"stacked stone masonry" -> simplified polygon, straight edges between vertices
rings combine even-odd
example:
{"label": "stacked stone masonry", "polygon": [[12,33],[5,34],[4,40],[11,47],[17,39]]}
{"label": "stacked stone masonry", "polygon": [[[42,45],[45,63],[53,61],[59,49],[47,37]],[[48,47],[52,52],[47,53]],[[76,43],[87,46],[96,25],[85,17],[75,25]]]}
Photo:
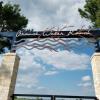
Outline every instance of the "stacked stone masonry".
{"label": "stacked stone masonry", "polygon": [[18,69],[20,59],[19,58],[16,54],[17,53],[8,53],[4,55],[0,68],[0,100],[12,100],[12,98],[11,97],[14,92],[16,80]]}
{"label": "stacked stone masonry", "polygon": [[95,93],[98,99],[100,100],[100,53],[95,53],[92,58],[92,62],[91,60],[92,65],[93,77],[94,83]]}

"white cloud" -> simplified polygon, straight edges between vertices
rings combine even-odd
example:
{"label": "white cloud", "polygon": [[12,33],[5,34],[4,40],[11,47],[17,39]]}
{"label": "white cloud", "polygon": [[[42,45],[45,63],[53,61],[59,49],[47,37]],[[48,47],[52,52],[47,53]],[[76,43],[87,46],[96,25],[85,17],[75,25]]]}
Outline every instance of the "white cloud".
{"label": "white cloud", "polygon": [[[17,52],[21,59],[20,60],[19,71],[17,79],[16,89],[18,92],[22,91],[23,92],[32,89],[32,87],[37,87],[39,80],[38,78],[42,75],[45,69],[44,68],[44,67],[35,61],[34,55],[33,55],[28,51],[24,49],[21,49],[17,51]],[[23,88],[25,89],[22,89]]]}
{"label": "white cloud", "polygon": [[81,83],[77,85],[83,87],[88,87],[92,86],[92,83],[90,82],[84,82],[86,83]]}
{"label": "white cloud", "polygon": [[82,76],[82,81],[91,81],[91,77],[88,75],[83,77]]}
{"label": "white cloud", "polygon": [[[27,74],[23,73],[25,74],[20,74],[18,77],[17,83],[19,84],[15,85],[20,88],[24,87],[24,88],[28,89],[27,88],[37,87],[36,86],[38,82],[38,76],[35,74],[29,73],[31,74],[27,73],[29,74],[25,73]],[[35,75],[35,76],[34,77],[34,75]]]}
{"label": "white cloud", "polygon": [[[38,90],[40,94],[44,94],[47,93],[45,94],[56,95],[68,95],[67,91],[63,91],[58,89],[54,90],[56,89],[50,89],[52,88],[42,86],[38,86],[35,92],[36,93],[38,93]],[[44,91],[45,91],[45,92],[44,93]]]}
{"label": "white cloud", "polygon": [[[43,75],[54,75],[59,73],[60,69],[63,70],[83,70],[87,68],[88,66],[89,60],[89,56],[85,54],[76,54],[75,52],[71,51],[63,50],[65,51],[54,52],[54,51],[52,52],[48,50],[38,50],[36,49],[29,51],[22,48],[17,51],[17,52],[21,59],[20,63],[18,76],[17,81],[16,88],[19,93],[20,89],[22,92],[26,91],[25,89],[30,90],[30,88],[35,87],[37,87],[39,82],[39,77]],[[46,65],[42,65],[39,61],[38,63],[39,59]],[[51,68],[49,69],[47,68],[49,64],[49,67],[51,64]],[[38,61],[35,60],[38,59]],[[59,72],[58,70],[59,68]],[[24,89],[22,89],[23,87]],[[27,88],[24,88],[25,87]]]}
{"label": "white cloud", "polygon": [[34,56],[41,58],[43,62],[52,66],[56,68],[57,69],[72,70],[82,70],[87,69],[89,64],[90,58],[88,55],[84,54],[77,54],[73,51],[69,51],[65,50],[57,52],[52,51],[52,52],[48,50],[45,50],[41,51],[37,50],[37,54],[36,52]]}
{"label": "white cloud", "polygon": [[[81,18],[78,12],[78,8],[82,8],[84,6],[85,2],[85,0],[40,0],[42,1],[38,0],[29,0],[31,1],[27,0],[8,0],[12,2],[12,3],[16,3],[20,4],[22,11],[22,12],[29,20],[28,28],[32,28],[36,30],[42,30],[48,27],[57,26],[59,26],[63,24],[72,25],[73,25],[77,28],[79,28],[84,25],[88,26],[89,24],[86,20],[82,19]],[[7,0],[3,0],[6,2],[7,2]]]}
{"label": "white cloud", "polygon": [[88,75],[84,76],[81,78],[81,82],[77,85],[85,88],[87,87],[88,89],[89,87],[93,88],[93,83],[90,76]]}
{"label": "white cloud", "polygon": [[58,71],[48,71],[44,74],[47,75],[49,75],[47,76],[58,74]]}
{"label": "white cloud", "polygon": [[[22,48],[17,51],[17,52],[20,57],[20,69],[24,70],[33,69],[37,69],[38,71],[42,70],[44,67],[40,65],[40,64],[35,61],[34,52],[33,54],[29,52],[31,51],[26,50]],[[39,70],[39,69],[40,69],[41,70]]]}

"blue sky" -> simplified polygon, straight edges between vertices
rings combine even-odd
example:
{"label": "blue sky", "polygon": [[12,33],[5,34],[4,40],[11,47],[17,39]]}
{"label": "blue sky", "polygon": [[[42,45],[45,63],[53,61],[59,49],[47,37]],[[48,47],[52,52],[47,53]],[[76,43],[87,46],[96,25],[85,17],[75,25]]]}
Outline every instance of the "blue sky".
{"label": "blue sky", "polygon": [[[29,51],[23,48],[18,49],[17,52],[21,59],[19,69],[16,86],[15,93],[31,93],[38,94],[36,93],[43,94],[52,94],[81,95],[94,95],[93,83],[92,74],[92,69],[90,61],[91,57],[94,52],[94,50],[90,44],[88,44],[85,40],[80,42],[75,41],[72,46],[69,42],[69,45],[73,47],[69,50],[59,50],[59,52],[51,51],[46,49],[42,50],[40,50],[34,49]],[[43,30],[47,28],[54,27],[61,27],[65,25],[70,26],[74,26],[73,30],[74,29],[77,29],[82,27],[86,28],[91,24],[84,19],[81,19],[81,18],[78,12],[78,8],[83,8],[84,3],[85,5],[85,0],[4,0],[5,3],[9,1],[12,3],[16,3],[21,5],[22,12],[29,20],[29,24],[28,22],[27,28],[32,28],[35,30]]]}
{"label": "blue sky", "polygon": [[[77,46],[70,50],[62,50],[58,52],[47,50],[49,49],[40,50],[34,49],[30,51],[27,50],[23,48],[18,49],[17,52],[21,59],[19,70],[18,79],[17,77],[16,91],[14,92],[19,93],[33,93],[38,94],[36,93],[49,94],[53,94],[78,95],[94,95],[93,81],[92,76],[92,68],[90,62],[91,57],[94,51],[94,48],[91,47],[93,46],[89,44],[89,45],[85,42],[80,42]],[[77,44],[76,41],[75,44]]]}

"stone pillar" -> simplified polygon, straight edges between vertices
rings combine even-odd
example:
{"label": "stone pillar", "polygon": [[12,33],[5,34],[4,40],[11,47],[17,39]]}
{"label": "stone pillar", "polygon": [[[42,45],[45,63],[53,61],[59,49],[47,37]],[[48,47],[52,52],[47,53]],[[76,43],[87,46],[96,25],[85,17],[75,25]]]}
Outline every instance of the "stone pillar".
{"label": "stone pillar", "polygon": [[94,53],[94,55],[93,55],[91,63],[92,63],[92,67],[93,75],[94,85],[96,97],[100,100],[100,53]]}
{"label": "stone pillar", "polygon": [[2,62],[0,68],[0,100],[12,100],[11,96],[13,96],[11,95],[15,93],[14,92],[16,80],[18,69],[20,59],[19,58],[16,54],[17,53],[8,53],[6,54],[5,54]]}

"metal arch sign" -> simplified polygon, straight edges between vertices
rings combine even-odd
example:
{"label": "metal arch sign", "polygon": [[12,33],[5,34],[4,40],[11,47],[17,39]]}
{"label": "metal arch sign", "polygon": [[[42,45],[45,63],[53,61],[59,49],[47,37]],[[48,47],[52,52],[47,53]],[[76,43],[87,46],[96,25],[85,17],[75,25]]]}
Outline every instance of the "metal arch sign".
{"label": "metal arch sign", "polygon": [[21,30],[17,31],[19,32],[0,32],[0,37],[6,37],[13,41],[15,41],[19,39],[28,38],[83,38],[81,37],[88,38],[93,38],[91,37],[95,38],[93,37],[98,38],[100,38],[100,29],[96,29],[94,30],[83,30],[69,31],[37,31],[29,32],[31,31],[28,32],[24,30],[25,31]]}
{"label": "metal arch sign", "polygon": [[[93,38],[98,40],[99,41],[100,41],[99,38],[100,40],[100,29],[95,29],[93,30],[82,30],[68,31],[51,31],[53,30],[49,31],[51,30],[47,31],[33,31],[21,30],[17,32],[0,32],[0,37],[5,37],[10,41],[12,49],[13,47],[13,45],[17,45],[25,41],[22,41],[30,38],[31,39],[37,38],[39,39],[44,38],[42,39],[47,38]],[[99,50],[100,50],[100,42],[95,42],[97,43],[96,44]]]}
{"label": "metal arch sign", "polygon": [[83,30],[69,31],[38,31],[30,32],[24,31],[22,30],[21,32],[21,30],[17,32],[16,37],[17,39],[28,38],[80,38],[84,37],[85,38],[100,37],[100,30]]}

